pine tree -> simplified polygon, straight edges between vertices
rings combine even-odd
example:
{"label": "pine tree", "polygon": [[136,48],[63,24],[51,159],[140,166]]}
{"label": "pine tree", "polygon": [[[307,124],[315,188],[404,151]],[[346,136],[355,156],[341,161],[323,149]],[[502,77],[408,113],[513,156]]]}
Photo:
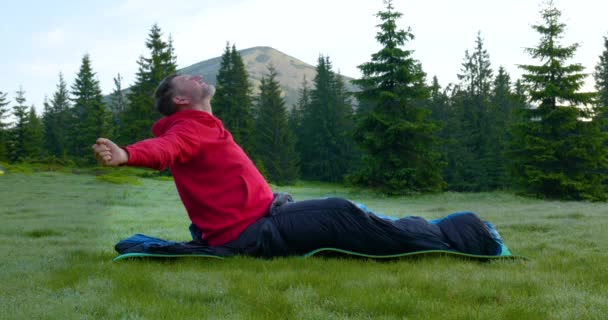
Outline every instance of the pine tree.
{"label": "pine tree", "polygon": [[[594,120],[600,128],[601,134],[605,137],[605,148],[608,148],[608,137],[605,136],[608,134],[608,37],[604,37],[604,50],[599,57],[600,59],[595,68],[594,77],[598,96],[596,106],[596,113],[594,117]],[[605,168],[602,173],[604,177],[608,177],[608,172],[608,168]],[[604,179],[604,185],[608,185],[608,178]]]}
{"label": "pine tree", "polygon": [[465,88],[465,90],[470,96],[486,98],[491,89],[491,84],[493,76],[489,55],[483,44],[483,40],[479,31],[475,42],[476,46],[473,54],[470,54],[468,50],[465,51],[465,56],[461,70],[463,73],[458,75],[459,80],[461,80]]}
{"label": "pine tree", "polygon": [[0,161],[9,161],[8,147],[9,133],[8,126],[9,128],[9,123],[4,121],[8,116],[9,109],[7,108],[10,103],[7,99],[7,93],[0,92]]}
{"label": "pine tree", "polygon": [[43,137],[42,145],[44,156],[56,156],[54,151],[55,145],[55,137],[53,136],[55,127],[53,126],[54,118],[52,107],[48,99],[48,96],[45,95],[43,103],[42,125]]}
{"label": "pine tree", "polygon": [[43,125],[41,120],[35,112],[35,109],[32,105],[27,116],[27,124],[24,131],[25,139],[24,152],[25,158],[33,160],[41,159],[42,155],[43,137]]}
{"label": "pine tree", "polygon": [[162,40],[162,32],[158,25],[154,24],[149,34],[146,42],[146,46],[150,51],[150,57],[140,56],[137,62],[139,66],[136,76],[136,81],[127,97],[128,102],[126,110],[123,114],[121,130],[118,142],[124,144],[130,143],[151,137],[151,125],[162,116],[155,108],[153,94],[155,89],[162,79],[169,75],[176,73],[176,59],[171,38],[166,42]]}
{"label": "pine tree", "polygon": [[126,97],[124,91],[122,87],[122,78],[119,72],[116,77],[112,79],[114,83],[114,88],[110,98],[109,108],[111,112],[112,118],[111,125],[112,123],[112,132],[116,132],[118,133],[122,132],[122,123],[121,118],[124,114],[127,108],[127,102]]}
{"label": "pine tree", "polygon": [[599,105],[602,107],[608,107],[608,37],[604,37],[604,50],[602,54],[598,63],[595,68],[594,76],[596,84],[595,86],[598,92],[599,96]]}
{"label": "pine tree", "polygon": [[298,90],[298,98],[297,103],[293,105],[288,117],[288,125],[291,129],[294,135],[296,142],[296,149],[300,159],[302,158],[300,151],[302,147],[301,143],[303,132],[303,113],[304,111],[310,103],[310,91],[306,77],[304,76],[302,81],[301,86]]}
{"label": "pine tree", "polygon": [[287,119],[287,112],[284,101],[281,95],[280,85],[276,79],[276,70],[270,65],[267,75],[262,77],[260,87],[260,93],[257,99],[257,114],[254,135],[256,158],[261,160],[269,180],[279,185],[293,184],[298,177],[299,172],[298,165],[298,158],[295,147],[295,136],[288,126]]}
{"label": "pine tree", "polygon": [[217,75],[216,92],[213,99],[214,114],[222,121],[224,125],[231,133],[236,141],[247,153],[251,155],[253,150],[253,142],[251,138],[253,127],[253,122],[251,92],[251,87],[243,61],[235,46],[227,44],[221,59],[221,64]]}
{"label": "pine tree", "polygon": [[448,181],[450,188],[463,191],[474,191],[489,190],[493,184],[489,173],[492,169],[493,155],[488,149],[492,143],[489,139],[489,132],[494,125],[490,121],[490,93],[493,75],[489,55],[483,45],[483,41],[479,32],[475,44],[475,49],[471,55],[466,49],[461,71],[458,77],[461,81],[459,98],[454,115],[458,119],[457,124],[453,131],[450,141],[459,145],[451,147],[450,160],[453,164],[453,170],[459,170],[451,175],[459,180]]}
{"label": "pine tree", "polygon": [[15,99],[16,103],[13,107],[13,115],[16,120],[14,128],[12,128],[10,136],[9,148],[10,158],[11,162],[18,162],[24,160],[27,156],[26,152],[27,136],[26,132],[28,123],[28,107],[26,104],[25,91],[21,87],[16,93]]}
{"label": "pine tree", "polygon": [[310,103],[304,106],[302,117],[302,131],[300,139],[301,168],[303,177],[307,179],[326,181],[341,181],[351,168],[355,156],[354,151],[354,142],[351,136],[353,129],[353,123],[352,106],[349,102],[342,78],[339,74],[334,73],[328,57],[319,56],[313,88],[310,92]]}
{"label": "pine tree", "polygon": [[487,135],[485,148],[486,154],[486,171],[489,178],[488,189],[492,189],[505,188],[510,184],[507,170],[505,152],[511,142],[511,137],[509,133],[509,128],[514,124],[516,111],[520,107],[517,97],[511,91],[511,82],[509,75],[501,65],[495,79],[493,89],[491,96],[490,108],[487,115],[488,123]]}
{"label": "pine tree", "polygon": [[125,111],[127,106],[126,96],[125,95],[124,90],[122,86],[122,82],[123,78],[121,76],[119,72],[116,77],[112,78],[115,86],[112,93],[110,97],[110,103],[109,107],[113,114],[119,114]]}
{"label": "pine tree", "polygon": [[43,117],[44,138],[43,143],[44,150],[50,155],[64,159],[68,157],[71,141],[71,133],[74,132],[73,127],[77,124],[73,120],[73,116],[70,103],[70,98],[66,82],[60,72],[57,88],[52,98],[49,102],[45,101],[45,105]]}
{"label": "pine tree", "polygon": [[90,146],[100,137],[106,137],[109,129],[110,115],[104,102],[99,83],[93,72],[89,55],[88,54],[83,57],[81,66],[73,85],[72,84],[73,108],[73,112],[75,123],[73,127],[72,138],[71,155],[77,163],[95,164],[95,160],[91,152]]}
{"label": "pine tree", "polygon": [[525,49],[532,57],[540,61],[540,65],[520,65],[524,71],[523,78],[527,86],[531,102],[538,106],[524,110],[521,121],[515,128],[516,139],[513,144],[512,156],[513,160],[512,173],[523,190],[527,193],[562,199],[580,199],[601,200],[606,198],[606,190],[601,181],[606,180],[605,174],[601,174],[608,166],[605,145],[606,139],[600,132],[596,121],[583,121],[593,116],[588,107],[593,103],[593,94],[579,92],[585,80],[584,67],[580,64],[567,64],[565,61],[573,57],[578,47],[576,43],[569,46],[560,45],[566,25],[559,21],[561,13],[550,0],[541,12],[544,23],[532,26],[541,36],[538,46]]}
{"label": "pine tree", "polygon": [[437,76],[434,76],[432,82],[431,86],[429,88],[429,108],[431,112],[430,118],[435,121],[439,122],[443,126],[444,126],[449,116],[449,98],[446,92],[450,88],[442,89],[439,83]]}
{"label": "pine tree", "polygon": [[598,92],[597,111],[595,119],[600,122],[601,129],[604,133],[608,132],[608,37],[604,37],[604,50],[598,63],[595,68],[594,76],[596,84],[595,86]]}
{"label": "pine tree", "polygon": [[298,90],[298,98],[297,102],[293,105],[288,117],[290,126],[294,131],[296,134],[302,124],[303,111],[310,102],[310,91],[309,87],[308,82],[304,75],[300,88]]}
{"label": "pine tree", "polygon": [[[446,88],[442,88],[439,83],[438,78],[434,75],[429,91],[430,94],[428,102],[428,107],[431,112],[429,119],[436,123],[439,128],[437,135],[439,142],[436,147],[441,156],[441,161],[446,162],[449,149],[449,139],[451,138],[453,122],[451,121],[452,115],[452,110],[448,93],[452,89],[450,84]],[[449,173],[444,169],[443,177],[445,181],[449,174]]]}
{"label": "pine tree", "polygon": [[405,50],[400,48],[414,37],[410,29],[406,31],[397,29],[397,20],[402,14],[395,11],[390,0],[388,0],[386,10],[377,14],[382,22],[376,38],[383,48],[372,56],[372,60],[359,66],[363,75],[362,79],[355,81],[363,90],[358,98],[374,105],[373,110],[360,116],[355,136],[364,154],[364,168],[352,177],[353,183],[376,187],[392,194],[399,194],[440,190],[444,184],[441,174],[440,154],[436,150],[436,140],[437,126],[427,118],[431,111],[424,107],[429,94],[421,64],[412,57],[412,50]]}

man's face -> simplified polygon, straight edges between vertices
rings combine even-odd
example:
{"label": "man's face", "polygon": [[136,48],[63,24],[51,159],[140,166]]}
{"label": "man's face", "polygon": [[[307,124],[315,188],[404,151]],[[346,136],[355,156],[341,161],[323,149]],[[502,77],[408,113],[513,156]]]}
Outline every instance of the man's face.
{"label": "man's face", "polygon": [[215,88],[208,84],[203,81],[202,77],[198,76],[186,75],[179,75],[172,80],[176,92],[174,96],[182,96],[190,100],[191,104],[197,103],[207,98],[211,98],[215,92]]}

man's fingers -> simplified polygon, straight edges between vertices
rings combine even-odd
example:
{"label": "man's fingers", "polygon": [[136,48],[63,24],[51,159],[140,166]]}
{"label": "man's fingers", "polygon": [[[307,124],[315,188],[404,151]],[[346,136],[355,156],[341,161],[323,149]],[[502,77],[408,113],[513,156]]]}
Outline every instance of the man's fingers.
{"label": "man's fingers", "polygon": [[125,162],[121,160],[120,148],[116,144],[110,140],[105,138],[97,138],[96,143],[92,147],[95,152],[95,156],[102,165],[109,166],[115,166]]}
{"label": "man's fingers", "polygon": [[110,148],[108,146],[101,144],[96,144],[94,145],[93,146],[93,150],[97,153],[108,151],[110,151]]}
{"label": "man's fingers", "polygon": [[98,138],[96,142],[98,145],[102,145],[107,147],[110,148],[116,147],[116,144],[110,140],[105,138]]}
{"label": "man's fingers", "polygon": [[99,154],[101,154],[103,152],[107,152],[106,148],[103,148],[99,146],[98,146],[94,148],[94,151]]}
{"label": "man's fingers", "polygon": [[96,153],[100,154],[98,155],[102,157],[108,156],[111,156],[111,152],[109,151],[101,151]]}
{"label": "man's fingers", "polygon": [[106,144],[111,141],[105,138],[98,138],[96,141],[97,144]]}

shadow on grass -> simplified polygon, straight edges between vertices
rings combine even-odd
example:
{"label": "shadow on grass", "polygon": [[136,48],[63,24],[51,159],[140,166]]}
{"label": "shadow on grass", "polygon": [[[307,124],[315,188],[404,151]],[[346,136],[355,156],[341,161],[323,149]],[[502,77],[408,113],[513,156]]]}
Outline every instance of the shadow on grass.
{"label": "shadow on grass", "polygon": [[32,238],[41,238],[46,237],[61,236],[65,235],[63,233],[52,229],[37,229],[25,233],[26,236]]}

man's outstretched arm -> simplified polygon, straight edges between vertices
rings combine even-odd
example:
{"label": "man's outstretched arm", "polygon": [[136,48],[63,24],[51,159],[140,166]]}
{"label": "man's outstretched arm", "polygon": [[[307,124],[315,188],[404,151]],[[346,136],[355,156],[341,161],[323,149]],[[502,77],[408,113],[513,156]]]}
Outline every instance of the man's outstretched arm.
{"label": "man's outstretched arm", "polygon": [[93,147],[97,157],[103,165],[112,166],[126,165],[133,166],[146,167],[158,170],[163,170],[169,166],[176,162],[186,162],[195,154],[199,151],[201,140],[200,127],[194,123],[182,121],[176,124],[165,133],[159,137],[147,139],[137,142],[124,148],[118,146],[110,140],[103,138],[99,138]]}
{"label": "man's outstretched arm", "polygon": [[98,138],[95,143],[92,147],[96,155],[96,157],[103,165],[108,166],[117,166],[122,165],[127,163],[129,159],[128,153],[123,149],[118,146],[110,140],[105,138]]}

